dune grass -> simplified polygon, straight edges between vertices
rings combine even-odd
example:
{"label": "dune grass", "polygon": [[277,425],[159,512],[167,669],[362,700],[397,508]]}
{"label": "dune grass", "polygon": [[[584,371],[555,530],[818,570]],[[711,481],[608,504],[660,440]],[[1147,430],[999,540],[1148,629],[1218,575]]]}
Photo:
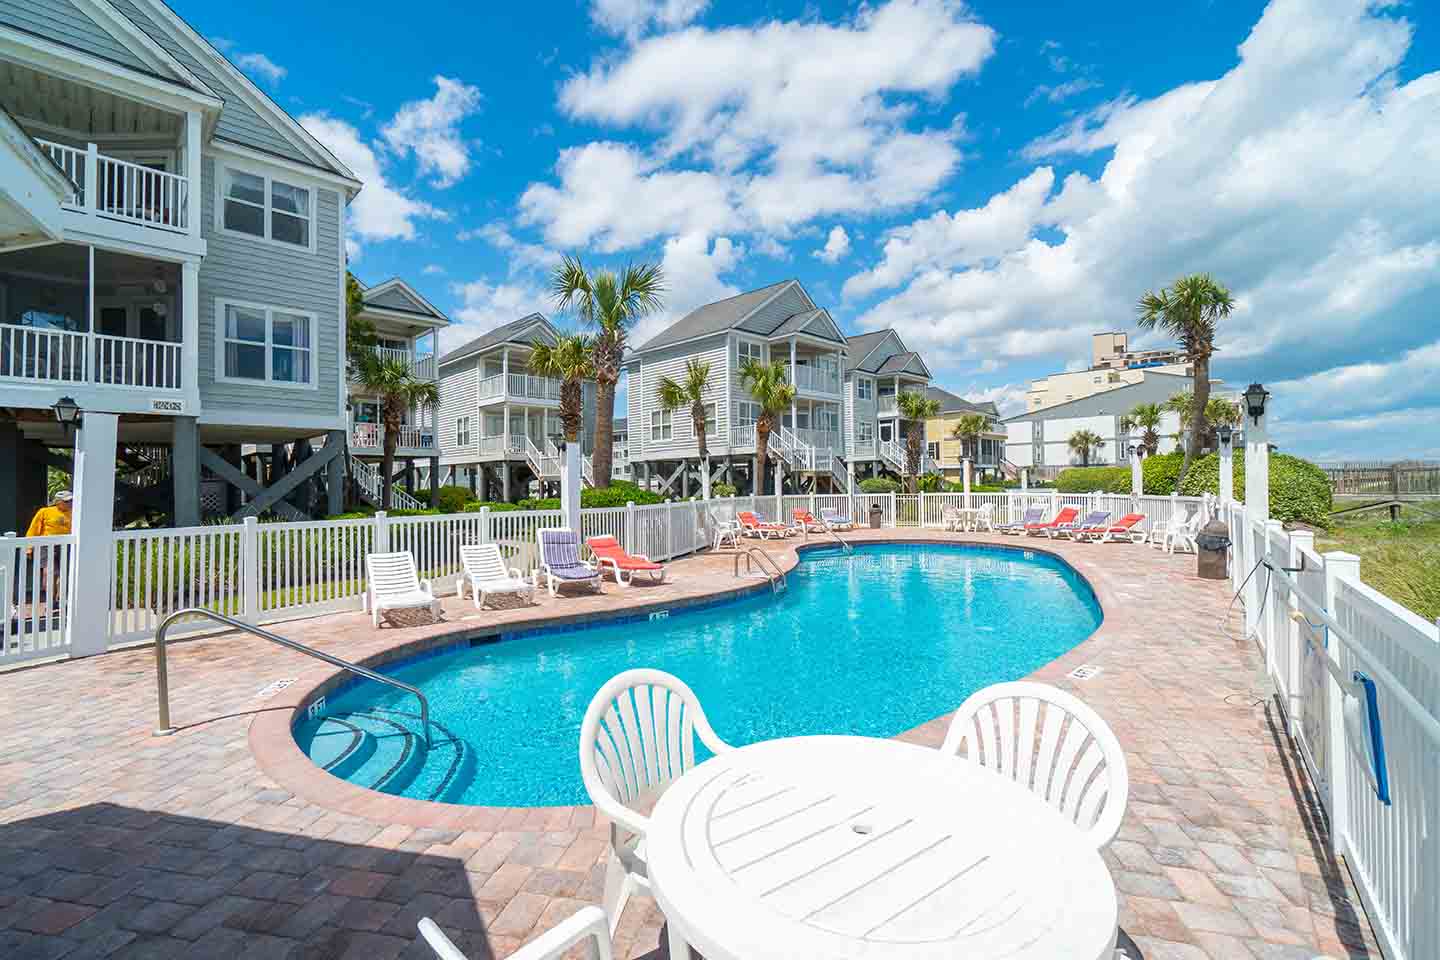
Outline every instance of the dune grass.
{"label": "dune grass", "polygon": [[1392,522],[1386,513],[1378,512],[1336,522],[1329,531],[1317,533],[1316,544],[1319,551],[1342,550],[1361,556],[1361,578],[1367,584],[1431,622],[1440,617],[1440,504],[1406,507],[1398,522]]}

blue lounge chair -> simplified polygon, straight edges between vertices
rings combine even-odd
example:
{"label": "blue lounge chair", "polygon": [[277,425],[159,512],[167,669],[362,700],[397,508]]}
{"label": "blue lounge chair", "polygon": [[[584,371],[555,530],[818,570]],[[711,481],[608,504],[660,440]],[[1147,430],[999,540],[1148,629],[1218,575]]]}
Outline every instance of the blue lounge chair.
{"label": "blue lounge chair", "polygon": [[552,597],[558,596],[558,588],[563,583],[589,583],[597,592],[601,592],[601,574],[598,568],[581,560],[579,554],[579,537],[574,531],[567,528],[541,528],[536,532],[540,556],[540,567],[538,572],[546,576],[548,589]]}
{"label": "blue lounge chair", "polygon": [[825,508],[820,508],[820,517],[823,522],[832,528],[847,530],[853,528],[853,522],[848,515],[842,515],[839,511]]}
{"label": "blue lounge chair", "polygon": [[1040,522],[1044,515],[1044,507],[1033,507],[1026,510],[1021,520],[995,525],[994,529],[998,532],[1008,534],[1024,534],[1028,525]]}
{"label": "blue lounge chair", "polygon": [[1054,539],[1063,536],[1073,538],[1080,531],[1086,529],[1105,526],[1108,522],[1111,515],[1110,511],[1093,510],[1086,515],[1084,519],[1061,524],[1045,529],[1044,532],[1047,538]]}

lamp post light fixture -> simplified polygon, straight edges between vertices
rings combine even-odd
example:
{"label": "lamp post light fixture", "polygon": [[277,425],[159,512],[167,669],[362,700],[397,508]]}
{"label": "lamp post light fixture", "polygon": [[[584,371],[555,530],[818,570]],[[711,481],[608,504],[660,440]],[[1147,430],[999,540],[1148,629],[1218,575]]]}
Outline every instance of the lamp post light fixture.
{"label": "lamp post light fixture", "polygon": [[1254,381],[1246,390],[1243,395],[1246,405],[1247,412],[1257,426],[1264,413],[1270,393],[1259,383]]}
{"label": "lamp post light fixture", "polygon": [[54,413],[56,420],[62,427],[63,432],[68,436],[71,429],[82,425],[82,410],[73,398],[67,395],[56,401],[51,408]]}
{"label": "lamp post light fixture", "polygon": [[1223,448],[1229,449],[1234,438],[1235,432],[1233,427],[1227,424],[1223,424],[1217,428],[1217,436]]}

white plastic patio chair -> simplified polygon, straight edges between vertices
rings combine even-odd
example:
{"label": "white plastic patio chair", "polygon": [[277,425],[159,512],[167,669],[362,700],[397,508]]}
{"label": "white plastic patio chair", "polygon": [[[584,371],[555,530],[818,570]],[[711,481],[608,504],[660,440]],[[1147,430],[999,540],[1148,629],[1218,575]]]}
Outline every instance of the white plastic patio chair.
{"label": "white plastic patio chair", "polygon": [[973,528],[977,532],[982,529],[988,532],[995,532],[994,519],[995,505],[992,503],[985,503],[980,507],[978,512],[974,515]]}
{"label": "white plastic patio chair", "polygon": [[714,520],[714,536],[712,549],[719,550],[727,544],[732,547],[738,549],[743,531],[740,522],[735,519]]}
{"label": "white plastic patio chair", "polygon": [[437,620],[441,618],[441,606],[433,591],[431,581],[418,578],[414,556],[407,551],[391,553],[374,553],[366,555],[367,585],[365,608],[371,613],[373,626],[379,628],[382,613],[394,609],[428,608]]}
{"label": "white plastic patio chair", "polygon": [[[570,948],[587,941],[593,948],[592,957],[601,960],[613,960],[613,949],[605,912],[598,907],[587,906],[510,955],[510,960],[559,960],[569,955]],[[424,917],[418,923],[419,933],[440,960],[469,960],[429,917]]]}
{"label": "white plastic patio chair", "polygon": [[942,526],[945,531],[956,531],[960,530],[963,516],[959,509],[954,507],[947,506],[942,509],[941,520],[942,518]]}
{"label": "white plastic patio chair", "polygon": [[1177,524],[1173,530],[1167,529],[1162,546],[1166,553],[1185,552],[1198,553],[1197,537],[1200,529],[1203,524],[1203,511],[1199,508]]}
{"label": "white plastic patio chair", "polygon": [[1164,549],[1169,538],[1183,528],[1189,517],[1183,512],[1174,512],[1164,524],[1151,523],[1147,536],[1144,542],[1153,546]]}
{"label": "white plastic patio chair", "polygon": [[1128,801],[1128,770],[1124,752],[1109,726],[1092,708],[1064,690],[1036,682],[1020,681],[995,684],[971,695],[956,711],[941,749],[944,753],[958,756],[963,746],[967,761],[982,766],[1023,785],[1077,825],[1099,851],[1109,844],[1119,830]]}
{"label": "white plastic patio chair", "polygon": [[517,567],[507,567],[499,545],[494,543],[460,546],[462,572],[457,582],[456,595],[463,599],[466,586],[470,587],[476,609],[481,609],[489,596],[496,594],[515,594],[523,596],[527,602],[533,602],[534,585],[532,580],[525,578]]}
{"label": "white plastic patio chair", "polygon": [[694,692],[678,678],[656,669],[633,669],[611,678],[592,699],[583,721],[580,738],[580,762],[583,782],[594,805],[611,821],[611,852],[602,899],[612,935],[632,891],[650,889],[645,859],[645,837],[650,821],[644,813],[672,782],[695,765],[695,737],[716,755],[732,748],[715,735]]}

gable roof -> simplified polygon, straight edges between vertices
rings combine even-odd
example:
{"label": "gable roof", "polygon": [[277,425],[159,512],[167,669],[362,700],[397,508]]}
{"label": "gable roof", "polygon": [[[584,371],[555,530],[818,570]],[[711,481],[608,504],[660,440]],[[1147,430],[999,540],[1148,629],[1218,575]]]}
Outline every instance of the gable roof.
{"label": "gable roof", "polygon": [[905,346],[895,331],[889,328],[848,338],[847,353],[847,374],[856,370],[869,373],[876,373],[883,360],[870,361],[871,355],[888,339],[893,337],[902,352]]}
{"label": "gable roof", "polygon": [[449,322],[449,318],[401,278],[395,277],[373,287],[367,287],[363,289],[362,299],[365,306],[388,311],[412,314],[421,317]]}
{"label": "gable roof", "polygon": [[817,307],[798,280],[789,279],[698,307],[636,348],[634,355],[737,329],[742,330],[748,335],[764,338],[801,335],[827,340],[842,345],[846,343],[846,337],[825,309]]}
{"label": "gable roof", "polygon": [[442,356],[439,361],[441,365],[468,357],[504,343],[531,344],[538,342],[553,342],[559,336],[556,329],[542,314],[534,313],[509,323],[500,325]]}
{"label": "gable roof", "polygon": [[[1005,423],[1045,420],[1075,416],[1091,416],[1120,415],[1128,412],[1139,403],[1154,402],[1163,403],[1177,390],[1193,383],[1193,377],[1180,374],[1146,371],[1146,377],[1142,380],[1036,410],[1022,412],[1005,419]],[[1212,378],[1212,386],[1223,382]]]}
{"label": "gable roof", "polygon": [[635,349],[637,353],[732,329],[794,280],[786,280],[698,307]]}
{"label": "gable roof", "polygon": [[986,401],[978,403],[969,401],[951,392],[935,386],[926,386],[925,393],[926,397],[937,401],[941,404],[940,412],[944,414],[959,413],[980,413],[993,418],[999,418],[998,408],[993,401]]}

